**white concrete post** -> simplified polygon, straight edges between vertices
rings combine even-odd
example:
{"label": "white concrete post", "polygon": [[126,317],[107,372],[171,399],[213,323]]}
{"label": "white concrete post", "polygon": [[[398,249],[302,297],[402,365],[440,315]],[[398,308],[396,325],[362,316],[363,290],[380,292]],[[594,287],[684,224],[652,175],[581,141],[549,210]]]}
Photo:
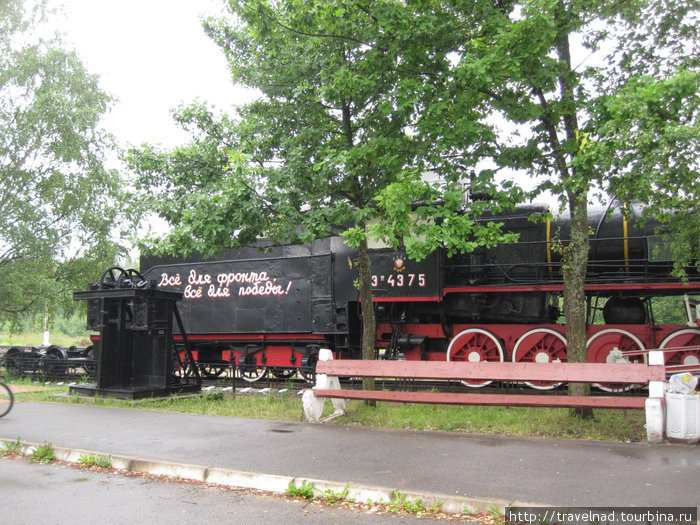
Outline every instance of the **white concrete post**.
{"label": "white concrete post", "polygon": [[[647,437],[649,443],[662,443],[664,435],[664,408],[663,404],[664,400],[664,381],[649,381],[649,396],[645,402]],[[655,350],[648,353],[648,366],[664,366],[664,352]]]}
{"label": "white concrete post", "polygon": [[[323,420],[320,420],[325,403],[325,398],[320,398],[316,397],[312,389],[305,391],[302,397],[302,402],[307,421],[317,423],[326,421],[345,414],[346,410],[345,400],[341,399],[331,399],[334,409],[334,413]],[[325,374],[317,374],[315,388],[320,389],[335,389],[340,390],[339,378]],[[328,361],[333,359],[333,355],[331,349],[319,349],[318,361]]]}

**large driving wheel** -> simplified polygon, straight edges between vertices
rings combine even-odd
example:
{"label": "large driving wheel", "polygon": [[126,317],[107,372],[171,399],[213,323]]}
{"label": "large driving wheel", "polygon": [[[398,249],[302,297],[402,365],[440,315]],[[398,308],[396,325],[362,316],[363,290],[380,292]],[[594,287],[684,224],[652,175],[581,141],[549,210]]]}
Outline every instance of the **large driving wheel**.
{"label": "large driving wheel", "polygon": [[[700,366],[700,329],[692,328],[686,328],[671,333],[661,342],[660,349],[668,351],[664,353],[665,366],[673,372],[683,372],[689,370],[697,370]],[[676,351],[670,351],[672,349]]]}
{"label": "large driving wheel", "polygon": [[[456,335],[449,344],[446,357],[447,361],[480,362],[485,361],[504,362],[504,353],[503,348],[498,338],[488,331],[478,328],[472,328],[463,331]],[[484,387],[493,381],[481,381],[465,380],[461,382],[469,387],[477,388]]]}
{"label": "large driving wheel", "polygon": [[[587,345],[588,362],[605,363],[646,363],[645,345],[634,335],[626,330],[611,328],[600,331],[589,339]],[[621,383],[596,383],[593,385],[605,391],[611,392],[631,390],[632,385]]]}
{"label": "large driving wheel", "polygon": [[[538,328],[529,331],[519,338],[514,347],[512,358],[512,362],[530,362],[534,363],[567,362],[567,348],[566,339],[557,331],[546,328]],[[542,390],[554,389],[562,383],[539,381],[526,381],[525,383],[530,387]]]}

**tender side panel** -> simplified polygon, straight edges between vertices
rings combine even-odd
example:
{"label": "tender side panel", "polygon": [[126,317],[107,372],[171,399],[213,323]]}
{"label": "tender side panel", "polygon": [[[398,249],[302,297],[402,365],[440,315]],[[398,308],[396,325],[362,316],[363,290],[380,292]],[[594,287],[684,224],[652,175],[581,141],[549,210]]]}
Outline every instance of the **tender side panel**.
{"label": "tender side panel", "polygon": [[305,333],[325,331],[332,320],[330,311],[330,255],[300,257],[266,258],[201,262],[184,262],[176,264],[155,266],[144,273],[145,277],[156,281],[159,288],[180,290],[185,297],[178,307],[181,313],[186,332],[194,334],[280,333]]}

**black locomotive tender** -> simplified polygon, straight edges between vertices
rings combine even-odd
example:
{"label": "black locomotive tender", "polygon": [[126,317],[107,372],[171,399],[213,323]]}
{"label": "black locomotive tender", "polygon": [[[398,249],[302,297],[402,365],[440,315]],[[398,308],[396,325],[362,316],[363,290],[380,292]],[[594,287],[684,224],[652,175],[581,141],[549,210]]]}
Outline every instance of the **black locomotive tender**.
{"label": "black locomotive tender", "polygon": [[[560,321],[559,300],[562,288],[560,248],[566,246],[569,228],[567,219],[536,223],[527,218],[546,208],[531,205],[495,219],[520,236],[520,241],[449,258],[441,249],[420,262],[410,260],[402,253],[381,247],[372,250],[372,282],[377,320],[377,357],[431,360],[566,362],[566,329]],[[245,380],[256,381],[270,372],[281,378],[298,373],[310,377],[320,348],[331,348],[340,358],[360,358],[361,319],[356,281],[355,253],[337,236],[309,244],[224,250],[217,259],[144,257],[141,261],[142,275],[160,289],[181,291],[185,297],[178,307],[195,357],[205,375],[216,376],[234,362]],[[685,370],[698,368],[700,361],[700,329],[693,318],[685,325],[658,325],[654,321],[650,297],[700,294],[700,280],[696,269],[689,269],[690,283],[684,284],[671,276],[672,263],[665,259],[653,231],[657,224],[638,220],[642,208],[634,204],[630,221],[616,208],[591,213],[592,238],[586,288],[589,305],[588,359],[597,362],[644,361],[648,349],[665,348],[667,366]],[[533,388],[548,389],[557,385],[529,382]],[[488,382],[465,382],[466,386],[481,387]]]}

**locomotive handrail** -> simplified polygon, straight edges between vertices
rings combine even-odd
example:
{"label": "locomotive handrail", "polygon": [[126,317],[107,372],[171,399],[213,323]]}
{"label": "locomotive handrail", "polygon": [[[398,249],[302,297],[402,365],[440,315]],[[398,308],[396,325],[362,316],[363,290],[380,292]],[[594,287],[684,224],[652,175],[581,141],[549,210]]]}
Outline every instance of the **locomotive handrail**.
{"label": "locomotive handrail", "polygon": [[[661,292],[672,290],[691,290],[691,293],[700,293],[700,282],[696,281],[692,281],[688,283],[649,282],[645,283],[621,283],[617,280],[615,284],[611,284],[602,282],[585,284],[583,289],[588,292],[601,291],[639,291],[644,290]],[[443,296],[450,293],[467,292],[495,293],[500,292],[557,292],[562,290],[563,286],[561,283],[552,283],[551,281],[547,284],[541,284],[533,283],[526,285],[499,284],[481,285],[445,285],[443,292]]]}
{"label": "locomotive handrail", "polygon": [[[480,274],[485,279],[489,273],[497,275],[502,284],[510,284],[514,286],[531,285],[542,283],[563,283],[560,271],[563,263],[558,260],[541,259],[533,260],[527,258],[513,262],[511,258],[500,263],[491,261],[485,262],[476,262],[472,261],[458,262],[448,259],[443,260],[443,268],[447,271],[445,287],[461,285],[460,271],[473,275]],[[644,258],[626,256],[622,259],[609,259],[599,260],[593,257],[587,262],[588,272],[587,283],[617,283],[623,280],[635,283],[668,282],[668,274],[660,276],[656,274],[659,268],[671,265],[671,260],[652,260],[648,257]],[[593,254],[599,246],[614,242],[634,242],[648,244],[649,236],[614,236],[616,237],[594,238],[590,239],[590,249]],[[550,240],[535,240],[531,241],[518,241],[517,245],[529,250],[540,248],[544,253],[552,243]],[[698,281],[697,273],[689,275],[690,281]],[[455,281],[450,279],[450,271],[454,272]],[[480,282],[479,285],[488,285],[488,282]],[[499,244],[499,247],[507,247],[507,244]],[[517,271],[524,272],[519,275]],[[612,270],[609,274],[606,270]]]}

